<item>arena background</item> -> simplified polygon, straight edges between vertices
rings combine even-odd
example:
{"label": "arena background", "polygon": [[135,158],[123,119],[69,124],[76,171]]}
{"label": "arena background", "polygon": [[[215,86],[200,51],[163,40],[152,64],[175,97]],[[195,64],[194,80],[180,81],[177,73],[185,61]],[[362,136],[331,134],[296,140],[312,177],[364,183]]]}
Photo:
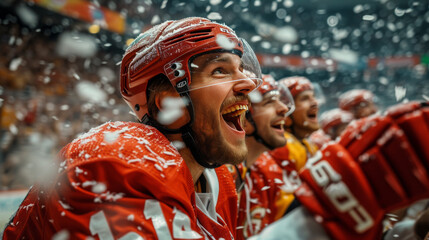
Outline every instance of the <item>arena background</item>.
{"label": "arena background", "polygon": [[34,181],[46,176],[48,163],[54,159],[59,149],[78,135],[103,122],[118,120],[134,120],[118,91],[119,63],[125,48],[141,31],[163,21],[191,16],[206,17],[233,27],[238,35],[247,39],[257,54],[264,72],[272,74],[277,80],[285,76],[302,75],[321,85],[326,101],[321,107],[322,111],[336,107],[339,94],[352,88],[365,88],[374,92],[381,109],[396,103],[411,100],[429,100],[429,77],[427,69],[429,62],[429,1],[407,0],[364,0],[358,1],[336,0],[244,0],[233,1],[221,0],[124,0],[120,1],[106,0],[1,0],[0,5],[0,121],[0,225],[4,224]]}

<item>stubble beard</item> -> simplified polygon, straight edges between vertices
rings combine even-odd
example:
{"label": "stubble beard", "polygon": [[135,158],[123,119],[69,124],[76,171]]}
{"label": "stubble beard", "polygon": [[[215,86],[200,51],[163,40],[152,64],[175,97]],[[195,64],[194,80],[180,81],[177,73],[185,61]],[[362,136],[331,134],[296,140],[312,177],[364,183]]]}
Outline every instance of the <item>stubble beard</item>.
{"label": "stubble beard", "polygon": [[268,145],[272,147],[273,149],[281,147],[285,145],[286,144],[286,140],[282,141],[278,139],[279,138],[273,135],[268,141],[266,141]]}
{"label": "stubble beard", "polygon": [[211,164],[213,163],[224,164],[238,164],[242,162],[247,159],[248,152],[245,143],[244,138],[240,147],[236,148],[231,148],[224,138],[221,132],[219,127],[212,127],[218,125],[212,117],[209,122],[207,120],[203,126],[198,127],[194,125],[192,128],[195,133],[200,133],[194,135],[202,160]]}
{"label": "stubble beard", "polygon": [[[244,137],[241,142],[241,146],[231,147],[226,140],[223,135],[220,128],[220,123],[216,120],[218,116],[207,111],[204,115],[207,117],[201,121],[195,121],[192,127],[194,133],[194,137],[202,160],[208,163],[229,164],[235,165],[245,161],[247,158],[248,152]],[[238,95],[240,96],[235,96],[224,101],[221,106],[222,109],[234,102],[245,100],[251,101],[247,95]],[[242,126],[244,126],[244,113],[241,117]],[[201,124],[196,125],[197,122]]]}

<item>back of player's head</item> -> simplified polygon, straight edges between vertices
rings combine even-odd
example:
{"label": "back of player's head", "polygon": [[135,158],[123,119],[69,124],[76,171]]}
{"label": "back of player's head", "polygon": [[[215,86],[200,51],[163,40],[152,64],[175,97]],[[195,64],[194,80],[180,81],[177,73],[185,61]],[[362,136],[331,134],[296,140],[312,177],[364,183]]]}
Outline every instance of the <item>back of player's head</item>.
{"label": "back of player's head", "polygon": [[373,93],[367,90],[363,89],[353,89],[342,93],[339,97],[339,107],[344,110],[349,111],[354,107],[359,105],[360,104],[365,101],[369,102],[373,102],[374,97]]}
{"label": "back of player's head", "polygon": [[354,118],[353,114],[348,111],[345,111],[341,109],[337,108],[326,111],[324,112],[323,112],[320,117],[320,125],[324,132],[332,136],[333,135],[333,131],[331,130],[334,130],[341,125],[347,124],[351,122]]}

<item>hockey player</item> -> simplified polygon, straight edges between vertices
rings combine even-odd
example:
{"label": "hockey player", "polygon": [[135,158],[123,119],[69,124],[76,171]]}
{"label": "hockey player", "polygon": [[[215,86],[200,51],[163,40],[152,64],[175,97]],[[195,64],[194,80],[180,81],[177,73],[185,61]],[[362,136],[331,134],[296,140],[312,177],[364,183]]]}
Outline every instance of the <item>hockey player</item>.
{"label": "hockey player", "polygon": [[354,118],[350,112],[342,110],[338,108],[334,108],[329,110],[322,113],[319,119],[320,125],[321,128],[311,134],[308,138],[312,143],[316,144],[319,149],[320,149],[326,144],[331,141],[335,140],[339,137],[341,133]]}
{"label": "hockey player", "polygon": [[246,143],[248,150],[248,156],[242,166],[235,166],[236,174],[236,183],[240,183],[243,185],[238,184],[239,194],[239,210],[237,232],[237,239],[243,239],[258,233],[266,226],[282,217],[293,198],[293,189],[289,189],[284,183],[281,169],[267,151],[285,145],[286,141],[284,137],[284,126],[285,118],[293,112],[294,108],[293,99],[289,91],[286,87],[277,84],[271,75],[263,75],[263,84],[255,91],[251,93],[252,106],[246,116],[245,126],[246,136]]}
{"label": "hockey player", "polygon": [[308,138],[308,140],[316,145],[318,149],[320,149],[322,148],[324,144],[329,143],[327,142],[332,141],[331,137],[327,134],[320,128],[321,129],[319,129],[311,134]]}
{"label": "hockey player", "polygon": [[347,111],[342,110],[337,108],[334,108],[322,113],[320,117],[320,124],[323,131],[327,134],[328,134],[331,139],[334,140],[338,137],[339,137],[342,132],[347,126],[354,118],[353,114]]}
{"label": "hockey player", "polygon": [[319,129],[318,114],[318,102],[313,85],[307,78],[295,76],[281,79],[278,83],[285,85],[290,91],[294,99],[295,105],[295,111],[287,118],[285,136],[287,140],[287,144],[283,147],[274,150],[270,153],[277,159],[279,165],[282,166],[299,171],[305,164],[308,158],[314,155],[318,148],[317,145],[307,140],[310,134]]}
{"label": "hockey player", "polygon": [[[300,173],[302,183],[295,193],[302,206],[295,209],[280,220],[265,228],[263,232],[251,239],[298,239],[302,240],[319,239],[351,240],[366,239],[374,240],[381,239],[383,227],[382,220],[389,211],[407,206],[420,199],[429,198],[429,151],[427,147],[429,132],[429,102],[423,103],[411,102],[406,104],[401,104],[391,107],[381,116],[376,115],[358,120],[348,126],[337,143],[332,142],[316,153],[314,157],[310,159]],[[397,240],[405,237],[397,235]]]}
{"label": "hockey player", "polygon": [[[4,232],[3,239],[219,239],[234,239],[236,230],[237,196],[231,176],[223,163],[238,164],[246,158],[247,151],[242,120],[249,104],[247,95],[261,83],[260,67],[253,52],[244,40],[237,37],[229,27],[201,18],[188,18],[176,21],[168,21],[154,27],[139,36],[126,51],[121,63],[120,87],[122,95],[141,123],[119,122],[110,122],[95,128],[72,142],[63,149],[58,174],[51,184],[33,186]],[[245,70],[256,74],[255,78],[246,77]],[[175,116],[165,117],[166,113]]]}
{"label": "hockey player", "polygon": [[372,92],[368,90],[362,89],[353,89],[342,93],[339,97],[339,101],[338,99],[339,106],[342,110],[349,111],[353,114],[356,119],[366,117],[377,112],[378,108],[374,100],[374,96]]}
{"label": "hockey player", "polygon": [[321,128],[311,134],[308,139],[313,143],[320,149],[326,144],[331,141],[335,140],[339,137],[341,133],[354,118],[353,114],[347,111],[342,110],[338,108],[334,108],[329,110],[322,113],[319,119],[320,125]]}

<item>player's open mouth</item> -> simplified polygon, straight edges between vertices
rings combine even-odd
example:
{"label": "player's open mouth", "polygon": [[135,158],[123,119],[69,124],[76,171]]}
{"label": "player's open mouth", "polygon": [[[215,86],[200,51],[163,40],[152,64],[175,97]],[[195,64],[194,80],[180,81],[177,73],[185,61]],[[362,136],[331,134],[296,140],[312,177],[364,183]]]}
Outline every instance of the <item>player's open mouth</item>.
{"label": "player's open mouth", "polygon": [[317,121],[317,110],[311,110],[307,113],[307,117],[310,119],[308,120]]}
{"label": "player's open mouth", "polygon": [[248,110],[248,106],[245,104],[235,104],[231,106],[222,111],[222,117],[229,127],[237,131],[244,131],[242,125],[242,121],[244,113]]}
{"label": "player's open mouth", "polygon": [[271,125],[271,127],[276,129],[279,130],[283,131],[284,129],[284,127],[285,121],[283,120],[279,121],[278,121]]}

